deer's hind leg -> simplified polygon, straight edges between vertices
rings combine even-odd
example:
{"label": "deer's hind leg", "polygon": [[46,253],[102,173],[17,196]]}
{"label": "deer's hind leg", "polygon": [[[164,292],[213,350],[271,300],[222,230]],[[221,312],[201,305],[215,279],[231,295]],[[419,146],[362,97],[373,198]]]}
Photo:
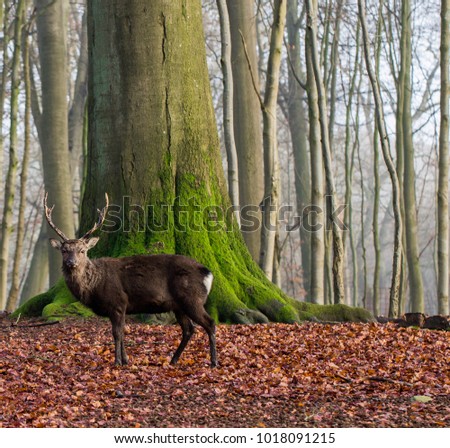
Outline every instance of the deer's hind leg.
{"label": "deer's hind leg", "polygon": [[197,304],[188,310],[185,311],[191,319],[205,330],[208,336],[209,340],[210,349],[211,367],[216,367],[217,365],[216,343],[215,330],[216,325],[214,321],[206,311],[202,304]]}
{"label": "deer's hind leg", "polygon": [[193,324],[189,317],[181,311],[177,311],[175,314],[177,320],[182,330],[182,339],[170,362],[172,365],[176,364],[178,360],[185,348],[194,333],[195,329]]}

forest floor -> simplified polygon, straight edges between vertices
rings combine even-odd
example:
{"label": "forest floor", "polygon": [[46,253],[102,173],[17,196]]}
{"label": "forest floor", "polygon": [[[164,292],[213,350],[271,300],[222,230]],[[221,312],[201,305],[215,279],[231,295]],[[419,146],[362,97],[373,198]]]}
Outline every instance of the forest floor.
{"label": "forest floor", "polygon": [[21,320],[13,327],[10,320],[2,318],[0,322],[0,427],[365,427],[450,427],[450,332],[400,328],[393,324],[308,324],[219,325],[217,331],[219,367],[210,369],[207,336],[199,328],[176,366],[169,365],[170,358],[180,339],[179,326],[153,326],[129,321],[129,333],[125,338],[131,364],[124,367],[113,366],[114,351],[109,321],[99,318],[83,320],[69,319],[51,326],[29,326],[34,320]]}

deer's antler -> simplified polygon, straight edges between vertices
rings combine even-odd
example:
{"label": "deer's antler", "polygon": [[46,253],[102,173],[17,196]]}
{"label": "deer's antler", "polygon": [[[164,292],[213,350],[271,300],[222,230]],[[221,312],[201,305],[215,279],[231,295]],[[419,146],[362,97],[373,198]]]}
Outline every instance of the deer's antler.
{"label": "deer's antler", "polygon": [[105,207],[101,210],[97,209],[97,211],[99,214],[99,218],[98,220],[90,230],[83,235],[80,239],[86,239],[98,229],[101,227],[105,219],[109,205],[109,199],[107,193],[105,193],[105,197],[106,203]]}
{"label": "deer's antler", "polygon": [[54,223],[52,221],[51,215],[54,208],[54,204],[50,209],[47,205],[48,192],[46,192],[44,197],[43,206],[44,204],[45,215],[49,225],[62,239],[63,241],[67,241],[69,240],[60,229],[58,229]]}

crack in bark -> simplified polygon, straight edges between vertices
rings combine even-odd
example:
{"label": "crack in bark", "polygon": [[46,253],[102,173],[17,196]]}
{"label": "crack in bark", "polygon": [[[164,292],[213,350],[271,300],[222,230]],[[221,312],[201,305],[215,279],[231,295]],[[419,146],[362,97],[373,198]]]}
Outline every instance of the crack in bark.
{"label": "crack in bark", "polygon": [[166,60],[166,49],[167,37],[166,18],[164,14],[165,13],[161,13],[161,22],[163,29],[162,48],[162,63],[164,64]]}
{"label": "crack in bark", "polygon": [[171,156],[171,144],[172,146],[171,137],[171,117],[169,107],[169,88],[170,87],[166,86],[165,91],[165,106],[166,120],[167,140],[167,148],[169,156]]}

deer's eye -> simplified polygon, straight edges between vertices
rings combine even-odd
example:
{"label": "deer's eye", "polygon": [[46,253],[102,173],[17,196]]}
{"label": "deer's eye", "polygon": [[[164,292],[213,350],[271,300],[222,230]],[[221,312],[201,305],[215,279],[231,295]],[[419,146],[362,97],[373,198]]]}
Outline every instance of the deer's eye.
{"label": "deer's eye", "polygon": [[86,253],[86,249],[81,249],[80,252],[81,253],[83,254]]}

